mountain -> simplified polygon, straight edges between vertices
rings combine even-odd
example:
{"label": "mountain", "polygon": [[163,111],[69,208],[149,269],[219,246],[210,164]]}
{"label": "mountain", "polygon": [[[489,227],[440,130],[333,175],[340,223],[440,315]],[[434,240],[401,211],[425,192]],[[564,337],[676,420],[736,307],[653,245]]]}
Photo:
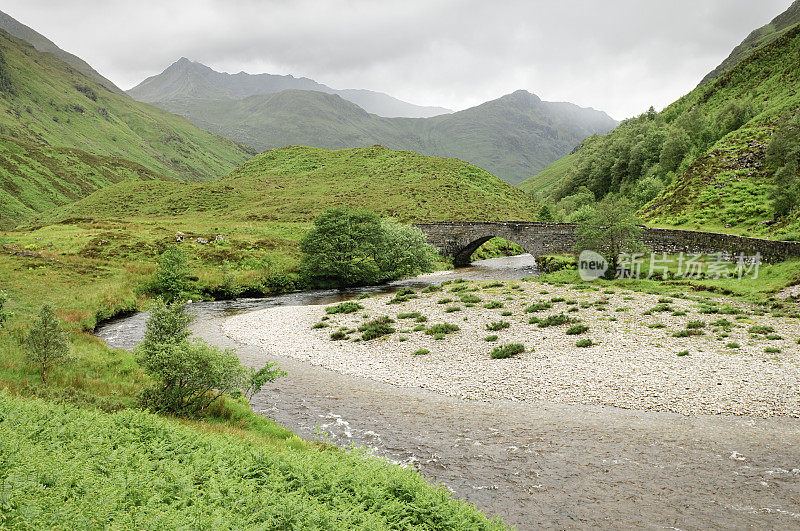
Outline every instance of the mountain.
{"label": "mountain", "polygon": [[722,63],[704,77],[700,84],[704,84],[732,68],[757,49],[775,40],[800,21],[800,0],[795,0],[788,9],[773,19],[770,23],[751,32],[731,53]]}
{"label": "mountain", "polygon": [[459,160],[430,157],[407,151],[393,151],[380,146],[339,150],[293,146],[265,152],[253,158],[224,179],[209,183],[127,181],[101,189],[84,199],[42,216],[47,222],[78,218],[99,220],[103,219],[150,220],[168,219],[171,225],[185,225],[180,219],[191,217],[193,226],[222,227],[226,224],[268,226],[276,223],[309,222],[324,209],[334,207],[363,208],[404,221],[470,220],[478,217],[485,220],[534,219],[539,209],[535,201],[521,191],[479,168]]}
{"label": "mountain", "polygon": [[162,180],[166,178],[142,166],[122,158],[94,155],[75,148],[54,147],[46,145],[21,141],[8,137],[0,136],[0,230],[8,228],[29,217],[81,199],[106,186],[126,180]]}
{"label": "mountain", "polygon": [[5,13],[0,11],[0,28],[9,34],[25,41],[41,52],[47,53],[51,53],[83,74],[92,79],[102,86],[110,91],[121,95],[126,94],[112,82],[104,77],[91,67],[88,63],[76,56],[63,50],[44,36],[27,26],[21,23]]}
{"label": "mountain", "polygon": [[116,93],[69,65],[53,54],[40,52],[27,42],[0,30],[0,134],[22,141],[51,146],[74,148],[99,156],[124,158],[147,169],[151,172],[178,179],[207,180],[218,178],[228,173],[252,155],[253,151],[228,139],[201,130],[183,118]]}
{"label": "mountain", "polygon": [[383,93],[360,89],[337,90],[304,77],[298,78],[288,75],[258,74],[254,75],[243,72],[232,74],[216,71],[200,63],[194,62],[182,57],[161,73],[150,77],[128,91],[133,98],[175,112],[174,104],[185,108],[186,103],[196,100],[202,105],[221,100],[234,100],[256,95],[265,95],[292,89],[297,90],[310,90],[332,94],[336,94],[349,101],[376,115],[390,117],[427,117],[453,112],[446,108],[420,106],[405,102]]}
{"label": "mountain", "polygon": [[[795,122],[800,114],[800,93],[796,90],[800,81],[800,24],[795,24],[717,77],[698,87],[658,113],[652,110],[624,122],[607,135],[590,137],[573,153],[561,159],[520,185],[523,190],[543,192],[554,205],[554,211],[566,217],[591,194],[598,199],[609,193],[621,193],[632,199],[641,209],[640,216],[648,223],[795,239],[800,238],[800,174],[787,162],[776,168],[774,160],[789,159],[800,146],[790,144],[797,135]],[[781,197],[785,205],[778,209],[775,197]]]}
{"label": "mountain", "polygon": [[[183,59],[168,69],[159,82],[164,100],[153,102],[158,106],[186,117],[201,128],[250,145],[259,150],[295,145],[305,145],[334,149],[378,144],[394,149],[406,149],[433,156],[456,157],[481,167],[512,184],[520,182],[566,153],[587,136],[608,131],[618,123],[602,112],[566,103],[545,102],[525,91],[519,91],[466,110],[427,118],[387,118],[371,113],[339,95],[308,89],[312,80],[302,80],[301,89],[288,89],[273,93],[244,96],[251,88],[236,84],[238,92],[222,83],[201,83],[198,78],[229,79],[233,77]],[[280,75],[267,78],[275,90],[285,88],[287,80]],[[149,85],[147,80],[129,94],[140,99]],[[182,74],[186,69],[192,70],[192,76]],[[252,81],[254,76],[243,78]]]}

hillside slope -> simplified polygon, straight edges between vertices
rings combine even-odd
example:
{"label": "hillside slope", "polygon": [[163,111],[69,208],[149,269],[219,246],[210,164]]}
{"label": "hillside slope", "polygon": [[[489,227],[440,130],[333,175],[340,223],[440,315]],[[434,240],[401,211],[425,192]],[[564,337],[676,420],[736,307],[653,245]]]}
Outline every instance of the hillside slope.
{"label": "hillside slope", "polygon": [[202,100],[196,97],[180,97],[157,104],[187,118],[202,128],[251,145],[260,150],[295,145],[305,145],[336,149],[378,144],[394,149],[406,149],[433,156],[456,157],[481,167],[513,185],[567,153],[588,135],[609,131],[617,123],[603,112],[566,103],[545,102],[525,91],[520,91],[463,111],[423,119],[387,118],[374,115],[336,95],[306,90],[286,90],[274,94],[258,95],[237,99],[220,97]]}
{"label": "hillside slope", "polygon": [[459,160],[430,157],[406,151],[393,151],[379,146],[335,151],[295,146],[266,152],[252,159],[225,178],[213,183],[140,182],[130,181],[110,186],[44,217],[47,222],[68,219],[113,219],[167,216],[172,218],[189,215],[222,223],[226,220],[257,222],[308,222],[327,207],[362,208],[406,221],[535,219],[538,209],[536,203],[523,193],[483,170]]}
{"label": "hillside slope", "polygon": [[753,31],[737,46],[733,50],[727,58],[712,71],[707,74],[700,83],[700,86],[728,71],[756,50],[780,37],[785,32],[800,21],[800,0],[795,0],[788,9],[776,17],[768,24]]}
{"label": "hillside slope", "polygon": [[622,192],[644,209],[640,212],[647,222],[779,237],[797,237],[799,227],[796,213],[783,216],[774,213],[769,197],[776,191],[775,170],[767,164],[766,151],[775,131],[798,114],[800,96],[796,89],[800,80],[800,25],[795,25],[717,78],[699,87],[658,113],[652,111],[624,122],[608,135],[588,138],[575,154],[559,161],[521,185],[526,190],[547,189],[552,200],[559,201],[588,188],[598,199],[610,192]]}
{"label": "hillside slope", "polygon": [[0,11],[0,28],[9,34],[25,41],[41,52],[51,53],[83,74],[92,79],[110,91],[125,96],[125,92],[99,73],[82,59],[60,48],[53,42],[31,28],[21,23],[7,14]]}
{"label": "hillside slope", "polygon": [[72,202],[87,196],[103,187],[126,180],[162,180],[166,178],[140,165],[118,157],[110,157],[90,154],[74,148],[53,147],[0,136],[0,229],[8,228],[21,221],[34,215]]}
{"label": "hillside slope", "polygon": [[110,91],[73,68],[52,54],[40,52],[26,42],[0,30],[0,133],[20,140],[53,146],[77,148],[92,154],[125,158],[154,172],[181,179],[208,180],[221,177],[246,160],[252,153],[234,142],[199,129],[183,118]]}
{"label": "hillside slope", "polygon": [[216,71],[200,63],[194,62],[183,57],[171,65],[161,73],[146,79],[128,91],[131,96],[139,101],[153,104],[172,112],[176,112],[172,105],[184,105],[194,100],[198,102],[234,100],[257,95],[273,94],[285,90],[309,90],[338,95],[372,113],[380,116],[393,117],[429,117],[452,112],[451,110],[440,107],[420,106],[405,102],[383,93],[360,89],[337,90],[305,77],[297,78],[291,75],[249,74],[242,72],[231,74]]}

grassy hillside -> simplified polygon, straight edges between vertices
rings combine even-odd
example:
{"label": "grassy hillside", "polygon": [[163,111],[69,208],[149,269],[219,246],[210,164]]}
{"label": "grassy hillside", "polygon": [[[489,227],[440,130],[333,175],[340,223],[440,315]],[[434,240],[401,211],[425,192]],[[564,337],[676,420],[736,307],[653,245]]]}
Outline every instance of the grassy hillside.
{"label": "grassy hillside", "polygon": [[795,0],[788,9],[773,19],[770,23],[751,32],[730,54],[722,63],[704,77],[700,84],[704,84],[732,68],[759,48],[775,40],[800,21],[800,0]]}
{"label": "grassy hillside", "polygon": [[115,415],[0,396],[0,455],[4,456],[2,475],[5,487],[0,525],[9,528],[40,528],[93,527],[154,529],[158,528],[371,529],[385,528],[504,529],[500,522],[490,521],[470,505],[452,500],[445,490],[431,487],[417,473],[366,456],[346,454],[337,450],[312,448],[288,433],[260,437],[238,431],[217,433],[139,412],[127,411]]}
{"label": "grassy hillside", "polygon": [[642,216],[650,223],[780,237],[794,237],[800,228],[797,213],[778,217],[771,206],[769,197],[776,188],[773,168],[768,165],[765,154],[775,131],[797,114],[800,101],[796,88],[800,75],[800,64],[796,59],[800,50],[800,26],[796,25],[717,78],[699,87],[658,113],[652,111],[624,122],[608,135],[588,138],[575,154],[559,161],[521,185],[527,190],[548,189],[551,200],[570,202],[572,196],[588,188],[598,199],[610,192],[621,192],[643,207]]}
{"label": "grassy hillside", "polygon": [[218,220],[293,222],[308,222],[326,208],[338,206],[367,209],[405,221],[534,219],[538,212],[537,204],[523,193],[481,169],[456,159],[429,157],[406,151],[393,151],[379,146],[335,151],[323,149],[295,146],[266,152],[250,160],[225,178],[214,183],[124,182],[104,189],[45,218],[56,221],[73,218],[94,219],[147,218],[189,215]]}
{"label": "grassy hillside", "polygon": [[9,137],[0,136],[0,229],[10,227],[26,218],[78,200],[106,186],[126,180],[141,180],[148,181],[166,178],[126,159],[90,154],[78,149],[53,147],[35,143],[16,140]]}
{"label": "grassy hillside", "polygon": [[603,112],[566,103],[543,102],[535,95],[520,91],[463,111],[426,118],[385,118],[369,112],[353,103],[360,101],[347,91],[335,94],[298,82],[297,90],[284,90],[288,82],[283,77],[269,82],[271,94],[257,92],[257,76],[234,80],[242,75],[229,76],[187,61],[181,69],[177,63],[132,91],[132,95],[186,117],[202,128],[251,145],[260,150],[295,145],[304,145],[336,149],[380,144],[393,149],[405,149],[428,155],[459,158],[481,167],[513,185],[570,151],[587,136],[608,131],[617,123]]}
{"label": "grassy hillside", "polygon": [[53,146],[77,148],[95,155],[121,157],[157,173],[178,179],[209,180],[221,177],[246,160],[251,154],[236,143],[199,129],[182,118],[110,91],[51,54],[39,52],[29,44],[0,30],[0,80],[0,133],[20,140]]}

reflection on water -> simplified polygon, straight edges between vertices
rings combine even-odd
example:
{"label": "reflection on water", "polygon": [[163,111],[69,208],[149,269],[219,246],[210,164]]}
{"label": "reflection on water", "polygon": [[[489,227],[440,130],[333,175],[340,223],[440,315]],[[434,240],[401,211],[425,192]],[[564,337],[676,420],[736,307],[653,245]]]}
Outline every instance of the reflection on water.
{"label": "reflection on water", "polygon": [[[189,303],[188,310],[197,316],[196,324],[218,317],[229,316],[276,306],[325,305],[352,299],[364,293],[375,294],[387,294],[392,293],[403,287],[420,288],[459,278],[478,281],[489,280],[519,280],[536,274],[535,259],[529,254],[491,259],[474,262],[471,266],[459,268],[452,271],[442,271],[380,285],[340,290],[313,290],[263,298],[244,298],[227,301],[204,301]],[[113,348],[131,349],[142,339],[147,313],[143,312],[112,320],[100,325],[94,333]]]}

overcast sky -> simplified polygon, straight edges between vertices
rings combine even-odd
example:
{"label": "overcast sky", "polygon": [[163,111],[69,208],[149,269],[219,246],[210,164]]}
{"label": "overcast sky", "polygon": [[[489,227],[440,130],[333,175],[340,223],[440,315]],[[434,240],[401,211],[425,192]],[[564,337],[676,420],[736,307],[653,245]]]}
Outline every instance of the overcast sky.
{"label": "overcast sky", "polygon": [[407,0],[392,2],[369,0],[312,1],[308,0],[144,0],[130,1],[108,0],[4,0],[0,9],[54,41],[60,47],[79,56],[125,90],[184,56],[220,71],[303,75],[335,88],[365,88],[384,92],[413,103],[462,109],[522,88],[551,101],[567,101],[605,111],[617,119],[639,114],[652,105],[661,108],[692,89],[706,73],[719,64],[750,31],[766,23],[789,6],[791,0],[595,0],[503,1]]}

